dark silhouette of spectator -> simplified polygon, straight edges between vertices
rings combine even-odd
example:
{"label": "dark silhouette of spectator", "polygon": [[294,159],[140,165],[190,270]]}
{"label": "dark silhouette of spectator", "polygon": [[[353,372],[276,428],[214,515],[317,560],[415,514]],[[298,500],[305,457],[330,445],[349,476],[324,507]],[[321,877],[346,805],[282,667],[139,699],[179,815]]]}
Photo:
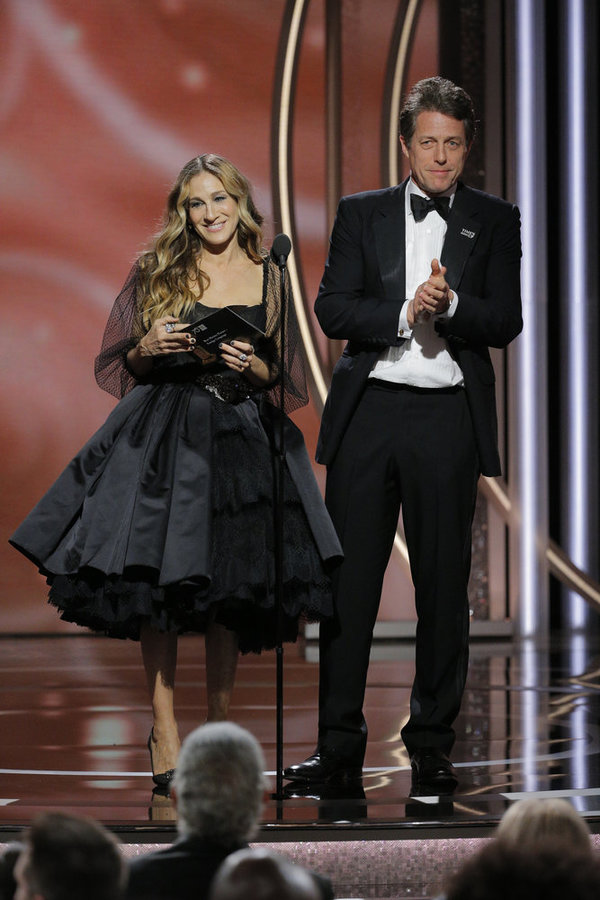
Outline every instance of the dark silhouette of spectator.
{"label": "dark silhouette of spectator", "polygon": [[0,859],[0,900],[13,900],[15,895],[16,885],[14,874],[14,868],[17,860],[21,852],[24,848],[24,844],[20,842],[12,842],[5,847]]}
{"label": "dark silhouette of spectator", "polygon": [[539,847],[534,852],[507,846],[501,841],[494,840],[466,862],[450,881],[446,894],[446,900],[597,900],[600,890],[600,861],[587,851],[575,850],[560,839],[549,838],[543,847]]}
{"label": "dark silhouette of spectator", "polygon": [[14,900],[118,900],[122,897],[126,871],[122,855],[117,841],[102,825],[88,818],[57,812],[48,812],[37,817],[26,835],[24,848],[17,860],[14,871],[17,887]]}
{"label": "dark silhouette of spectator", "polygon": [[282,857],[265,849],[243,849],[229,856],[223,863],[216,874],[209,896],[211,900],[289,900],[320,900],[322,895],[320,887],[312,873]]}

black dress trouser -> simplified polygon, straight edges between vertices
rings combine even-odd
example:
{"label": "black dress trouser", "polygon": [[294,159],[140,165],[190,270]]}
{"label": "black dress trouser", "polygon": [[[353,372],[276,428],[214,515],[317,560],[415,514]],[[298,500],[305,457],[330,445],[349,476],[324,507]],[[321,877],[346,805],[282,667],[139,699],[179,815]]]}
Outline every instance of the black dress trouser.
{"label": "black dress trouser", "polygon": [[478,462],[473,429],[465,393],[462,388],[434,390],[395,386],[369,381],[327,476],[326,503],[346,554],[334,577],[335,617],[320,626],[319,748],[353,764],[363,764],[368,729],[362,712],[373,629],[377,615],[385,571],[391,551],[401,509],[414,586],[417,616],[416,669],[410,703],[410,716],[401,733],[409,754],[419,747],[436,747],[448,753],[454,742],[453,723],[459,711],[467,672],[469,611],[467,593],[471,551],[471,531],[478,475]]}

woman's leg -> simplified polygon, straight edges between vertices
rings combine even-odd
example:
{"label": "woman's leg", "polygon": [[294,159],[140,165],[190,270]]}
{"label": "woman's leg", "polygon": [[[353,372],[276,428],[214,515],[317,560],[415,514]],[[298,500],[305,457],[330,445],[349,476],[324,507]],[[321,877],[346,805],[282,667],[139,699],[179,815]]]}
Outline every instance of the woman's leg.
{"label": "woman's leg", "polygon": [[180,744],[174,710],[174,691],[177,656],[177,634],[171,633],[157,632],[146,623],[141,628],[140,638],[142,655],[152,707],[153,722],[151,750],[154,774],[160,774],[176,767]]}
{"label": "woman's leg", "polygon": [[208,627],[205,636],[207,701],[208,711],[207,722],[222,721],[227,719],[231,695],[234,683],[239,652],[237,635],[223,626],[212,621]]}

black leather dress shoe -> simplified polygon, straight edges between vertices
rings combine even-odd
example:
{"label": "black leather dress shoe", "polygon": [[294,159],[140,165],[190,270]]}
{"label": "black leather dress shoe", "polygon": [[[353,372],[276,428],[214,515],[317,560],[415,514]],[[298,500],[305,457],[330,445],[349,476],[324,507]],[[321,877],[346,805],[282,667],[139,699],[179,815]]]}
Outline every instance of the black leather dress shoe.
{"label": "black leather dress shoe", "polygon": [[411,765],[413,776],[413,780],[420,788],[429,787],[434,791],[451,792],[456,788],[458,781],[454,768],[447,755],[437,748],[428,747],[415,750],[411,756]]}
{"label": "black leather dress shoe", "polygon": [[359,780],[362,775],[362,767],[348,764],[333,756],[324,755],[317,751],[303,762],[287,767],[283,773],[284,777],[292,781],[308,782],[322,784],[341,784]]}

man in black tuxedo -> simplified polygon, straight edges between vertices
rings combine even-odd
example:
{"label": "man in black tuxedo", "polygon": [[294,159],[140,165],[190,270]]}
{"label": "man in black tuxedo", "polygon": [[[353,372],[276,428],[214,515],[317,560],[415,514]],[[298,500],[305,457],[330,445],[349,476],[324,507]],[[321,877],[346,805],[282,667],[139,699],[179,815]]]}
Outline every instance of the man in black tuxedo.
{"label": "man in black tuxedo", "polygon": [[392,549],[400,508],[411,565],[417,614],[416,671],[410,701],[410,716],[402,731],[417,786],[445,792],[456,788],[456,776],[449,759],[467,671],[469,615],[467,589],[470,566],[471,530],[478,476],[500,474],[493,370],[488,347],[505,347],[522,329],[520,294],[520,217],[515,205],[467,187],[459,181],[474,136],[475,118],[470,96],[451,82],[436,76],[417,83],[407,97],[400,116],[400,142],[411,169],[410,179],[395,187],[344,197],[339,204],[315,311],[326,336],[348,341],[334,372],[320,432],[316,459],[328,467],[326,501],[346,557],[334,576],[335,617],[320,630],[320,682],[318,746],[311,758],[284,771],[294,781],[335,782],[360,778],[368,733],[362,710],[372,634],[377,615],[384,573]]}

